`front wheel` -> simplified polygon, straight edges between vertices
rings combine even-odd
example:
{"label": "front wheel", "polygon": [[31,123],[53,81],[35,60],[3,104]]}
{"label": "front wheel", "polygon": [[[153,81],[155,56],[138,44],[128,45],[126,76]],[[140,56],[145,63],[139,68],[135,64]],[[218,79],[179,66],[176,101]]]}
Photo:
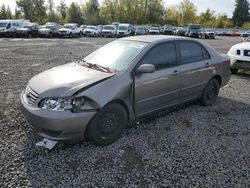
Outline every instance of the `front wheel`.
{"label": "front wheel", "polygon": [[86,137],[93,143],[97,145],[102,146],[108,145],[116,141],[121,135],[123,131],[126,127],[128,121],[127,114],[126,110],[120,105],[118,104],[110,104],[99,111],[94,117],[91,121],[87,128],[86,133]]}
{"label": "front wheel", "polygon": [[218,80],[214,78],[210,80],[207,85],[203,92],[202,96],[200,100],[201,104],[205,106],[209,106],[215,103],[218,97],[220,85]]}
{"label": "front wheel", "polygon": [[232,74],[236,74],[237,73],[239,69],[233,68],[229,69],[231,70]]}

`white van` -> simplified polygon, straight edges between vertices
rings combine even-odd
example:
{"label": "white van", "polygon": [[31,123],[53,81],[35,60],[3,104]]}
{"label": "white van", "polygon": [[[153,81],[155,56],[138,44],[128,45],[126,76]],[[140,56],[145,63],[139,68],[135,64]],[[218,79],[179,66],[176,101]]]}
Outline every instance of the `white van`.
{"label": "white van", "polygon": [[135,31],[133,26],[130,24],[119,24],[118,27],[117,32],[117,36],[120,37],[134,35]]}
{"label": "white van", "polygon": [[18,28],[20,28],[31,23],[30,22],[29,20],[25,20],[21,19],[19,20],[0,20],[0,36],[7,36],[5,37],[14,36],[16,32],[17,27]]}

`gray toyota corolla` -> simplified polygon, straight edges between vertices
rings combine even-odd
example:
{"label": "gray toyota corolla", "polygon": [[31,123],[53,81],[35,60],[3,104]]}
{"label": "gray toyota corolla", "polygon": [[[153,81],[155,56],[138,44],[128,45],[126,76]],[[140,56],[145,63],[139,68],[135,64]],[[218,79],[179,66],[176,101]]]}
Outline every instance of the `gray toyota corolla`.
{"label": "gray toyota corolla", "polygon": [[129,121],[158,110],[192,100],[197,99],[204,105],[212,105],[218,97],[219,89],[227,84],[230,78],[230,69],[229,57],[218,53],[203,42],[193,39],[179,37],[161,36],[137,36],[116,40],[98,49],[80,61],[67,64],[50,69],[37,75],[30,80],[26,88],[21,95],[21,104],[23,113],[27,121],[40,136],[54,140],[62,140],[87,138],[97,145],[105,145],[110,144],[119,138]]}

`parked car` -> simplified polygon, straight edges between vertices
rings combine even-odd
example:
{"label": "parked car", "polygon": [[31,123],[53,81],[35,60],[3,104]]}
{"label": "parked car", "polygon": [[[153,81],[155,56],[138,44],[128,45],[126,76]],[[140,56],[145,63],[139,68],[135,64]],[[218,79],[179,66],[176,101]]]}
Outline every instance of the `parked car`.
{"label": "parked car", "polygon": [[16,30],[19,28],[25,26],[23,25],[27,25],[31,22],[28,20],[18,19],[20,20],[0,20],[0,36],[8,37],[15,36],[16,34]]}
{"label": "parked car", "polygon": [[84,36],[92,37],[96,37],[100,36],[100,30],[95,26],[89,25],[89,27],[88,25],[84,31]]}
{"label": "parked car", "polygon": [[209,29],[205,29],[200,33],[200,37],[202,38],[209,39],[215,39],[215,32],[213,30]]}
{"label": "parked car", "polygon": [[164,31],[162,31],[164,35],[174,35],[174,29],[172,25],[166,24],[165,26],[164,24],[163,30]]}
{"label": "parked car", "polygon": [[24,26],[20,28],[17,28],[16,31],[16,36],[19,37],[25,37],[27,38],[36,37],[38,36],[39,24],[35,23],[31,23],[29,24]]}
{"label": "parked car", "polygon": [[246,31],[244,32],[240,35],[244,38],[246,38],[250,36],[250,31]]}
{"label": "parked car", "polygon": [[229,57],[218,53],[206,44],[201,41],[179,37],[168,36],[135,36],[116,40],[104,46],[87,56],[83,60],[55,67],[37,75],[30,80],[26,88],[21,95],[21,109],[26,119],[38,134],[49,139],[56,140],[79,139],[87,138],[97,145],[107,145],[112,143],[119,138],[128,123],[136,119],[161,109],[193,100],[199,99],[202,105],[211,105],[215,103],[219,93],[219,89],[227,84],[230,78]]}
{"label": "parked car", "polygon": [[175,35],[180,36],[186,36],[187,29],[185,28],[177,28],[176,31]]}
{"label": "parked car", "polygon": [[195,38],[199,38],[200,34],[200,25],[198,24],[189,24],[187,30],[186,36],[189,37]]}
{"label": "parked car", "polygon": [[135,33],[134,27],[130,24],[124,23],[118,25],[117,34],[118,37],[124,37],[134,35]]}
{"label": "parked car", "polygon": [[250,70],[250,37],[248,37],[244,42],[237,44],[231,47],[231,48],[228,52],[228,54],[230,58],[231,71],[234,75],[235,74],[237,73],[239,69],[246,70]]}
{"label": "parked car", "polygon": [[49,22],[47,23],[43,26],[40,27],[38,33],[39,37],[58,37],[59,35],[59,29],[62,27],[58,24],[53,22]]}
{"label": "parked car", "polygon": [[239,32],[233,31],[228,31],[226,34],[226,36],[237,37],[235,36],[240,36],[241,34]]}
{"label": "parked car", "polygon": [[148,30],[147,27],[143,26],[138,26],[135,31],[135,35],[144,35],[148,34]]}
{"label": "parked car", "polygon": [[81,30],[79,29],[79,25],[75,23],[69,23],[65,24],[60,30],[59,28],[59,36],[62,37],[67,37],[71,38],[75,36],[76,37],[80,37],[81,35]]}
{"label": "parked car", "polygon": [[156,26],[158,27],[150,27],[149,32],[150,35],[159,35],[160,33],[160,27]]}
{"label": "parked car", "polygon": [[113,25],[105,25],[102,27],[101,36],[104,37],[116,37],[117,33],[116,27]]}

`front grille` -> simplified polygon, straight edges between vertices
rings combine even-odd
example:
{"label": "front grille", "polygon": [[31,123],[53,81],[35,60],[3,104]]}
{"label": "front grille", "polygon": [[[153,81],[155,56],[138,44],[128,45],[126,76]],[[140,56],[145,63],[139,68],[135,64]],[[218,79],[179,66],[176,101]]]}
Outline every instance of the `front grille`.
{"label": "front grille", "polygon": [[124,35],[124,32],[119,32],[119,35]]}
{"label": "front grille", "polygon": [[244,50],[244,56],[248,56],[249,58],[250,54],[250,50]]}
{"label": "front grille", "polygon": [[85,34],[91,34],[91,31],[85,31]]}
{"label": "front grille", "polygon": [[24,96],[29,104],[35,104],[37,101],[39,97],[39,94],[37,93],[28,86],[27,86],[25,91]]}
{"label": "front grille", "polygon": [[61,33],[67,33],[67,31],[58,31]]}
{"label": "front grille", "polygon": [[214,36],[214,33],[209,33],[210,36]]}

